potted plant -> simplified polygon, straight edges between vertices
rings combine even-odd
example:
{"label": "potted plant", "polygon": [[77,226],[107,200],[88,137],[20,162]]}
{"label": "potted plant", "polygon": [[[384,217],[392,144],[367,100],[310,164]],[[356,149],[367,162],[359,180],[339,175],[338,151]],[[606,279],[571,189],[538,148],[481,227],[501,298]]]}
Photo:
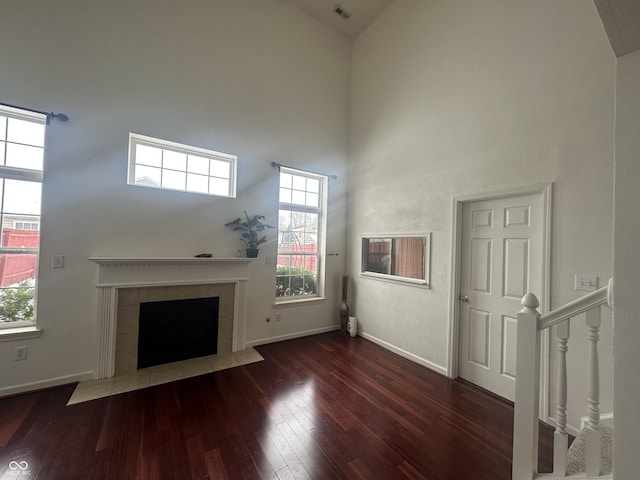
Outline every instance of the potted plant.
{"label": "potted plant", "polygon": [[259,250],[258,246],[267,241],[267,234],[261,235],[266,229],[275,228],[272,226],[264,223],[265,217],[264,215],[257,215],[249,216],[245,210],[244,212],[245,218],[240,217],[224,225],[231,228],[235,231],[243,231],[241,240],[246,244],[246,256],[249,258],[257,258]]}

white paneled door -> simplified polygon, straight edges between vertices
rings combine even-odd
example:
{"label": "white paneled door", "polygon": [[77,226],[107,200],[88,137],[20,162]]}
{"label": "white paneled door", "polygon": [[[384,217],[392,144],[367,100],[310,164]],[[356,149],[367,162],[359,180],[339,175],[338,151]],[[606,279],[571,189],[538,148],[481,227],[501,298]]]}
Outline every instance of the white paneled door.
{"label": "white paneled door", "polygon": [[531,292],[539,296],[542,273],[543,219],[543,195],[528,195],[464,203],[462,211],[462,244],[460,270],[459,323],[460,327],[459,352],[459,376],[481,387],[513,401],[515,393],[516,331],[516,314],[521,309],[520,300],[525,293]]}

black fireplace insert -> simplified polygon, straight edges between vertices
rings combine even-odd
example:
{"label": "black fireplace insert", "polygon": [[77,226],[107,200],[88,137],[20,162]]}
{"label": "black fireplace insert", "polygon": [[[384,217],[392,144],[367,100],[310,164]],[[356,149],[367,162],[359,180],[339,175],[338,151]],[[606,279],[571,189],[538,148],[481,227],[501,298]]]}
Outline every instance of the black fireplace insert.
{"label": "black fireplace insert", "polygon": [[209,355],[217,354],[219,297],[209,297],[192,299],[149,302],[140,303],[138,350],[138,369]]}

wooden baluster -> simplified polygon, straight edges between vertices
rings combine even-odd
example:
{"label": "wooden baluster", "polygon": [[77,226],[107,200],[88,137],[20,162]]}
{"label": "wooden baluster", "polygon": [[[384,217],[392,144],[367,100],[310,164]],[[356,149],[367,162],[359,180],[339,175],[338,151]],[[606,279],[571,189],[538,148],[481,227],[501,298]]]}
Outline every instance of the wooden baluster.
{"label": "wooden baluster", "polygon": [[512,480],[530,480],[537,474],[538,464],[538,441],[539,385],[540,335],[538,328],[538,322],[540,315],[536,309],[540,305],[534,294],[528,293],[523,298],[521,302],[523,309],[517,314],[517,348],[516,371],[516,386],[514,412],[514,422]]}
{"label": "wooden baluster", "polygon": [[556,429],[554,434],[553,471],[555,476],[565,476],[567,471],[568,435],[566,430],[567,380],[567,367],[566,356],[568,348],[568,341],[570,334],[570,319],[555,326],[558,354],[557,390],[556,415]]}
{"label": "wooden baluster", "polygon": [[588,405],[587,407],[588,417],[586,429],[586,449],[585,453],[586,461],[586,476],[600,476],[601,460],[601,434],[599,426],[600,421],[599,398],[600,394],[599,379],[599,361],[598,352],[599,330],[601,319],[599,306],[586,312],[586,321],[588,328],[589,351],[588,368]]}

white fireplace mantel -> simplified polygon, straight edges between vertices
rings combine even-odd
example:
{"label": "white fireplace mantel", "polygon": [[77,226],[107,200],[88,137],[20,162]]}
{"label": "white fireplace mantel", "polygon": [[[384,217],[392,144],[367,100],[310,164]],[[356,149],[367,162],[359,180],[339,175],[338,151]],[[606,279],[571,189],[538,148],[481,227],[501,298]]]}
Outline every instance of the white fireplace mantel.
{"label": "white fireplace mantel", "polygon": [[97,287],[126,286],[140,286],[199,283],[213,280],[218,283],[227,280],[231,281],[248,280],[249,275],[248,266],[255,259],[240,257],[197,258],[193,257],[96,257],[88,258],[100,266]]}
{"label": "white fireplace mantel", "polygon": [[215,258],[175,257],[109,257],[93,256],[88,259],[99,265],[97,284],[98,292],[97,319],[98,341],[98,359],[94,379],[108,378],[114,376],[115,364],[115,350],[117,315],[117,293],[119,289],[152,286],[192,285],[218,283],[235,283],[235,289],[232,348],[236,352],[245,348],[244,336],[246,317],[246,284],[249,279],[249,265],[254,259],[241,257]]}
{"label": "white fireplace mantel", "polygon": [[89,257],[90,260],[101,265],[110,265],[114,266],[132,264],[201,264],[240,263],[238,264],[248,263],[256,259],[241,257]]}

